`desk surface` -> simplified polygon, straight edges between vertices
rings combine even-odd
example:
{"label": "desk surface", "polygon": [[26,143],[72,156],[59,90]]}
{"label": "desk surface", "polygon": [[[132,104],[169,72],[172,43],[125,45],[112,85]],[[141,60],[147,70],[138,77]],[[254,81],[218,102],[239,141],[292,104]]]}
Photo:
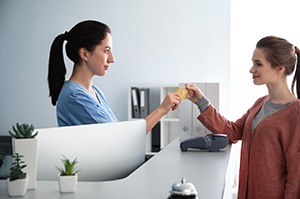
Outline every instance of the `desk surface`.
{"label": "desk surface", "polygon": [[[113,199],[127,198],[136,199],[166,199],[169,195],[169,191],[173,183],[179,182],[183,176],[187,181],[194,184],[198,192],[199,199],[218,199],[223,198],[226,172],[230,153],[230,145],[219,152],[210,152],[198,151],[180,152],[178,137],[170,144],[127,177],[123,179],[114,181],[98,182],[79,182],[75,193],[60,194],[57,181],[38,181],[36,190],[28,190],[23,198],[38,199],[85,199],[90,198]],[[6,187],[6,183],[3,179],[0,183],[0,199],[8,198]]]}

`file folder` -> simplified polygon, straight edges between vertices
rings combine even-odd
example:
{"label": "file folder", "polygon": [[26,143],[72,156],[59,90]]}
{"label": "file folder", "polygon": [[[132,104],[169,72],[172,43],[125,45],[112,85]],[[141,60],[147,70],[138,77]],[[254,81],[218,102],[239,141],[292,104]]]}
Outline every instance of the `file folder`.
{"label": "file folder", "polygon": [[149,92],[150,92],[148,88],[141,88],[140,91],[140,117],[142,118],[146,118],[149,113]]}
{"label": "file folder", "polygon": [[152,143],[152,147],[151,148],[152,152],[159,152],[161,148],[160,141],[161,141],[160,136],[160,122],[158,122],[153,128],[151,132]]}
{"label": "file folder", "polygon": [[140,118],[140,114],[139,101],[139,89],[136,87],[132,87],[131,89],[131,93],[132,99],[131,97],[132,101],[131,99],[132,103],[132,118]]}

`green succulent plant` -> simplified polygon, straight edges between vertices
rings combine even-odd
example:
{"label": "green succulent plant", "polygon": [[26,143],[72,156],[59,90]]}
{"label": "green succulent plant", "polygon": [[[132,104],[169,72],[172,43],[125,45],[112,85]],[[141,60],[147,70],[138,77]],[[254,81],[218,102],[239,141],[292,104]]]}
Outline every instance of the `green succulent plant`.
{"label": "green succulent plant", "polygon": [[21,170],[26,167],[25,162],[22,160],[23,156],[18,153],[17,153],[11,157],[15,158],[14,159],[14,163],[13,161],[12,166],[10,170],[10,177],[9,175],[10,181],[19,180],[17,179],[22,179],[26,178],[26,173]]}
{"label": "green succulent plant", "polygon": [[81,170],[76,170],[76,166],[78,163],[77,158],[76,158],[72,161],[67,158],[64,155],[63,158],[61,160],[63,164],[63,167],[56,167],[60,173],[60,176],[70,176],[74,175],[80,171]]}
{"label": "green succulent plant", "polygon": [[27,139],[36,137],[38,135],[38,131],[34,133],[35,128],[34,128],[33,124],[30,125],[25,123],[21,124],[17,123],[16,124],[15,126],[12,126],[13,132],[9,131],[9,134],[13,137],[17,139]]}

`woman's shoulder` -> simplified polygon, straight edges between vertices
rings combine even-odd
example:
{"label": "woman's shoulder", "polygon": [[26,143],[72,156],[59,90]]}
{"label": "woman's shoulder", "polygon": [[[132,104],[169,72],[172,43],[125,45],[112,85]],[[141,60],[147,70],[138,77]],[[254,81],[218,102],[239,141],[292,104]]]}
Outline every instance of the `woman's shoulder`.
{"label": "woman's shoulder", "polygon": [[291,109],[295,112],[297,112],[297,116],[298,114],[300,118],[300,113],[299,115],[300,111],[300,99],[299,99],[290,105]]}
{"label": "woman's shoulder", "polygon": [[73,99],[82,98],[84,96],[88,96],[87,90],[85,89],[79,84],[75,82],[70,81],[66,81],[63,86],[60,92],[59,99],[59,101],[67,101]]}
{"label": "woman's shoulder", "polygon": [[[286,118],[288,122],[289,121],[293,120],[298,121],[297,124],[299,127],[300,125],[300,100],[298,100],[290,104],[286,107],[282,109],[281,114],[279,115],[280,117],[285,118]],[[290,121],[288,125],[292,124],[290,123]]]}
{"label": "woman's shoulder", "polygon": [[66,83],[65,81],[62,89],[71,90],[81,90],[83,87],[79,84],[76,82],[70,81],[66,81]]}
{"label": "woman's shoulder", "polygon": [[61,92],[62,93],[69,95],[79,93],[85,93],[87,92],[85,88],[84,88],[79,84],[75,82],[70,81],[66,81],[63,86]]}
{"label": "woman's shoulder", "polygon": [[257,101],[261,101],[259,102],[263,101],[264,102],[269,99],[269,95],[264,95],[266,96],[263,96],[257,99]]}
{"label": "woman's shoulder", "polygon": [[260,106],[264,103],[270,98],[268,97],[270,96],[267,95],[263,96],[257,99],[253,105],[253,107]]}
{"label": "woman's shoulder", "polygon": [[299,107],[300,105],[300,99],[296,99],[298,100],[294,103],[297,104]]}

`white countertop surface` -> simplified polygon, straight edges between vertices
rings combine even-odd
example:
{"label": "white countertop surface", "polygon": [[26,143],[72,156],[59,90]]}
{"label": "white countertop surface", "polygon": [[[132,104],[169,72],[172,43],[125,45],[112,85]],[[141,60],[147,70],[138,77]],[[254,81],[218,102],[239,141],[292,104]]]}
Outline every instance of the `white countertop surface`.
{"label": "white countertop surface", "polygon": [[[198,193],[199,199],[218,199],[223,198],[226,174],[230,152],[230,145],[218,152],[195,151],[181,152],[179,145],[179,139],[177,138],[156,155],[149,160],[127,177],[120,180],[101,182],[78,182],[76,193],[67,193],[63,194],[59,193],[58,181],[38,181],[36,190],[28,190],[24,197],[18,198],[39,199],[92,199],[96,198],[107,199],[119,199],[123,198],[138,199],[164,199],[168,198],[171,187],[174,183],[180,182],[183,176],[188,182],[193,183]],[[9,198],[7,192],[5,180],[0,180],[0,199]]]}

